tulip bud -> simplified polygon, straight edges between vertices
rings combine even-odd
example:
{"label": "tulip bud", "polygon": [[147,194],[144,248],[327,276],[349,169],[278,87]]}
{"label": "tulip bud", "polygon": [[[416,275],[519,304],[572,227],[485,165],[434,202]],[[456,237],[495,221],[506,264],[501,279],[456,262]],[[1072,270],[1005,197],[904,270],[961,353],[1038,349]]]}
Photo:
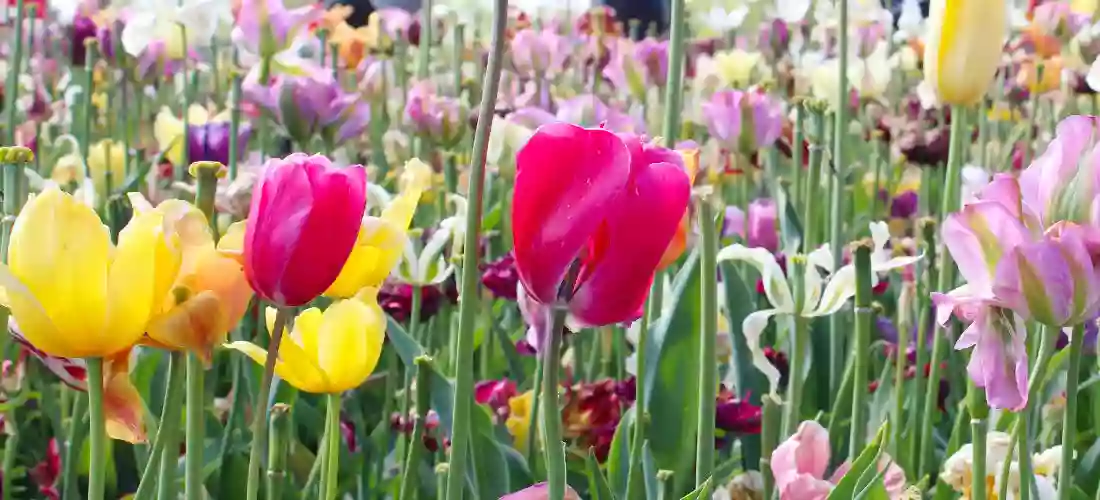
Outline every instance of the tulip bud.
{"label": "tulip bud", "polygon": [[336,279],[348,258],[357,239],[366,205],[366,171],[361,165],[338,169],[325,156],[296,153],[282,159],[271,159],[267,164],[262,178],[254,191],[244,242],[244,260],[248,280],[258,295],[281,306],[298,306],[308,303],[327,289]]}
{"label": "tulip bud", "polygon": [[782,105],[762,92],[750,91],[727,90],[716,92],[703,106],[703,114],[711,135],[718,139],[725,147],[749,154],[772,145],[782,132]]}
{"label": "tulip bud", "polygon": [[929,26],[930,30],[924,56],[925,66],[924,79],[934,90],[940,102],[949,105],[973,105],[983,97],[998,68],[1006,35],[1006,2],[1002,0],[979,0],[962,2],[949,0],[933,0],[930,9]]}

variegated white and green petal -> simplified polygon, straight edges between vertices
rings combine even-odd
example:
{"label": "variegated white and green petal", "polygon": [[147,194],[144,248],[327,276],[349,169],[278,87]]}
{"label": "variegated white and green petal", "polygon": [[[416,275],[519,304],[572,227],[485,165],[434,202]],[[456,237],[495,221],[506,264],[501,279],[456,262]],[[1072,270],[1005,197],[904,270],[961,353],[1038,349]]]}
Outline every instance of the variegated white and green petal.
{"label": "variegated white and green petal", "polygon": [[781,376],[779,371],[766,357],[760,344],[761,337],[772,317],[782,313],[774,308],[752,312],[743,320],[742,330],[753,364],[765,377],[769,383],[769,391],[773,394],[777,393]]}
{"label": "variegated white and green petal", "polygon": [[739,244],[734,244],[720,250],[717,256],[717,261],[738,260],[747,262],[760,272],[763,282],[766,296],[771,304],[778,312],[793,313],[795,306],[792,292],[782,269],[768,250],[761,248],[749,248]]}

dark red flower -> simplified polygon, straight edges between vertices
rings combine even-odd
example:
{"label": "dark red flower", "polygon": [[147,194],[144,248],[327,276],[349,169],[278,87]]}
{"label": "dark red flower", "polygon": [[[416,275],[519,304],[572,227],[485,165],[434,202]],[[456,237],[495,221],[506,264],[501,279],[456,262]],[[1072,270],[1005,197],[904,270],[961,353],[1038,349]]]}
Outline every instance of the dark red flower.
{"label": "dark red flower", "polygon": [[754,435],[761,433],[762,417],[762,408],[752,404],[746,400],[737,398],[727,391],[720,395],[716,404],[715,427],[729,433]]}
{"label": "dark red flower", "polygon": [[348,450],[352,453],[356,453],[359,449],[356,436],[354,423],[347,420],[340,420],[340,431]]}
{"label": "dark red flower", "polygon": [[786,387],[789,375],[789,362],[786,354],[771,347],[764,347],[763,350],[765,356],[772,365],[775,366],[780,373],[781,377],[779,383],[781,387]]}
{"label": "dark red flower", "polygon": [[517,288],[519,280],[519,276],[516,270],[513,253],[509,253],[495,261],[481,265],[482,272],[481,281],[494,297],[513,301],[517,300]]}
{"label": "dark red flower", "polygon": [[495,419],[499,422],[505,421],[508,417],[510,413],[509,400],[513,397],[517,395],[517,388],[515,382],[507,379],[500,380],[487,380],[478,382],[475,386],[475,400],[477,403],[489,406],[493,413]]}
{"label": "dark red flower", "polygon": [[51,438],[47,445],[45,458],[34,467],[30,472],[30,476],[38,487],[41,495],[50,500],[58,500],[60,497],[57,485],[61,470],[61,460],[58,444],[56,438]]}
{"label": "dark red flower", "polygon": [[[405,283],[386,282],[378,292],[378,303],[389,315],[399,322],[406,322],[410,319],[412,312],[413,286]],[[426,321],[438,312],[443,303],[444,295],[439,286],[420,286],[420,321]]]}

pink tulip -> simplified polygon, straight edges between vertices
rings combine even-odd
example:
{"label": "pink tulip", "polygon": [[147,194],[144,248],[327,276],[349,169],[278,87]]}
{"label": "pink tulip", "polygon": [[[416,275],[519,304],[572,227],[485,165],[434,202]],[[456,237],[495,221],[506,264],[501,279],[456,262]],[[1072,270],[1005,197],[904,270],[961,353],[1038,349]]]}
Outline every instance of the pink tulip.
{"label": "pink tulip", "polygon": [[782,132],[783,123],[782,104],[760,91],[725,90],[714,93],[709,100],[703,103],[702,111],[709,133],[728,149],[738,149],[745,153],[750,154],[774,144]]}
{"label": "pink tulip", "polygon": [[[805,421],[799,427],[795,434],[779,445],[773,452],[771,459],[771,467],[780,500],[825,500],[834,487],[851,468],[850,462],[845,462],[839,466],[828,480],[825,476],[831,456],[828,431],[815,421]],[[905,488],[905,472],[888,457],[884,455],[878,463],[878,471],[884,471],[883,480],[889,498],[894,499],[901,498]]]}
{"label": "pink tulip", "polygon": [[521,76],[525,78],[539,78],[548,79],[561,72],[567,59],[571,53],[568,40],[552,30],[536,30],[528,28],[517,32],[510,45],[510,52],[513,69]]}
{"label": "pink tulip", "polygon": [[312,4],[293,9],[287,9],[282,0],[243,0],[236,16],[237,23],[232,33],[233,41],[250,52],[264,58],[269,58],[289,47],[297,38],[306,32],[310,24],[320,19],[323,13],[319,6]]}
{"label": "pink tulip", "polygon": [[329,159],[321,155],[308,156],[302,153],[295,153],[283,159],[269,159],[260,182],[254,190],[244,241],[244,258],[246,275],[255,292],[266,300],[282,306],[298,306],[308,303],[327,289],[337,278],[357,239],[366,205],[366,171],[360,164],[345,168],[335,168]]}
{"label": "pink tulip", "polygon": [[461,139],[467,127],[467,115],[468,111],[465,106],[460,100],[436,94],[430,82],[420,82],[409,89],[404,116],[406,123],[411,126],[416,133],[441,145],[452,145]]}
{"label": "pink tulip", "polygon": [[[547,483],[543,482],[529,487],[514,493],[508,494],[500,497],[500,500],[547,500],[549,497],[549,491]],[[564,497],[565,500],[579,500],[580,498],[576,491],[567,485]]]}
{"label": "pink tulip", "polygon": [[777,226],[778,212],[777,204],[771,199],[763,198],[752,201],[748,208],[746,241],[748,246],[761,247],[773,252],[779,250],[779,242]]}
{"label": "pink tulip", "polygon": [[656,267],[677,230],[690,200],[690,183],[680,155],[674,151],[642,142],[636,135],[619,136],[605,129],[586,129],[572,124],[554,123],[539,128],[518,154],[512,217],[516,267],[526,296],[519,300],[527,303],[529,315],[543,315],[557,301],[558,291],[572,263],[580,258],[580,269],[568,307],[574,324],[588,327],[633,321],[640,316]]}
{"label": "pink tulip", "polygon": [[1091,116],[1071,116],[1060,122],[1056,129],[1056,135],[1047,148],[1020,176],[1022,202],[1035,212],[1046,228],[1061,220],[1095,225],[1100,222],[1100,118]]}

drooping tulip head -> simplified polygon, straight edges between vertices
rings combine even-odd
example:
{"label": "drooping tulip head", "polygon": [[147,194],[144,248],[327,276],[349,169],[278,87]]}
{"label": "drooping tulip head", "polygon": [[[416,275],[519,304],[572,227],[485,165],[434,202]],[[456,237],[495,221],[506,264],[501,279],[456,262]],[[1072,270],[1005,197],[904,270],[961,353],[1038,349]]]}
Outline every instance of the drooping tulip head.
{"label": "drooping tulip head", "polygon": [[250,283],[258,295],[281,306],[299,306],[313,300],[333,284],[351,253],[357,239],[366,205],[366,170],[360,165],[337,169],[325,156],[296,153],[282,159],[270,159],[253,194],[243,247],[245,270]]}
{"label": "drooping tulip head", "polygon": [[984,95],[998,68],[1006,35],[1007,2],[1003,0],[979,0],[962,2],[947,0],[933,0],[930,7],[929,28],[924,57],[924,79],[935,92],[939,102],[948,105],[971,105],[977,103]]}

